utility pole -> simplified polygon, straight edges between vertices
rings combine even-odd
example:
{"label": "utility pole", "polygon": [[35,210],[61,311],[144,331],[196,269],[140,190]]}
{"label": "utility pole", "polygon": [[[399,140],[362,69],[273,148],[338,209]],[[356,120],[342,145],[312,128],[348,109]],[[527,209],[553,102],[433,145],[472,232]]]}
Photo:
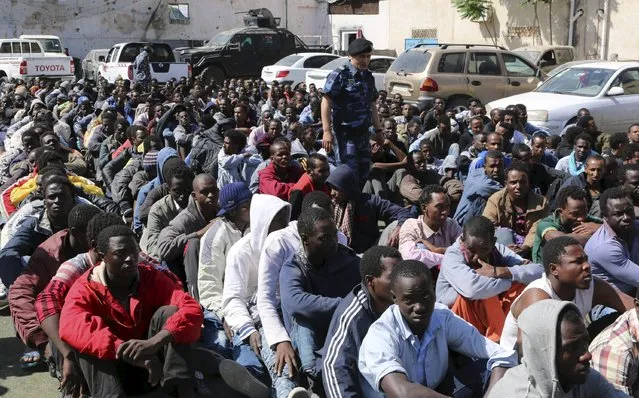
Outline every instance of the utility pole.
{"label": "utility pole", "polygon": [[285,28],[288,29],[288,0],[284,0],[285,4]]}

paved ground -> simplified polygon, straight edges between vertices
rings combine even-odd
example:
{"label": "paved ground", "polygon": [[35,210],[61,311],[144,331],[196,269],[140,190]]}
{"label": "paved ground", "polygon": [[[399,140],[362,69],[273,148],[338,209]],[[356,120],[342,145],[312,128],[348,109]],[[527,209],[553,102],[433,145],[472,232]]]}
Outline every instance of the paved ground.
{"label": "paved ground", "polygon": [[55,379],[51,377],[47,371],[41,371],[32,373],[23,371],[18,365],[18,360],[24,349],[21,343],[15,336],[8,309],[0,310],[0,396],[10,398],[60,398],[60,394],[57,389],[59,384]]}

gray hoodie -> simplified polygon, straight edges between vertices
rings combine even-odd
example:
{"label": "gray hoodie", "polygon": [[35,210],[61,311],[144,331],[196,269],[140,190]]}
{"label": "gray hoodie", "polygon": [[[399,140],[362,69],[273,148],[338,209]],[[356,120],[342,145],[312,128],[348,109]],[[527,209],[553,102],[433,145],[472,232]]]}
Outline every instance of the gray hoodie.
{"label": "gray hoodie", "polygon": [[520,328],[522,332],[522,343],[523,353],[522,364],[507,371],[502,379],[498,381],[489,393],[488,398],[516,397],[520,398],[587,398],[628,397],[625,393],[617,390],[599,373],[595,369],[590,369],[586,381],[583,385],[574,386],[565,393],[559,383],[556,366],[558,320],[560,313],[566,308],[571,307],[579,313],[578,308],[570,302],[554,300],[544,300],[534,304],[523,311],[518,318]]}

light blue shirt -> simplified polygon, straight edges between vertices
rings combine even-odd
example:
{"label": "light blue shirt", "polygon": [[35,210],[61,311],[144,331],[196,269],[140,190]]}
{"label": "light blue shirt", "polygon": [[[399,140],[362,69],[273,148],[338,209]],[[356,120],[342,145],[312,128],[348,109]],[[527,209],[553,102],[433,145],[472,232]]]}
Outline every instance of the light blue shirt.
{"label": "light blue shirt", "polygon": [[[490,371],[495,367],[509,368],[517,365],[517,354],[512,350],[507,350],[483,336],[471,325],[457,316],[445,306],[436,303],[428,328],[421,341],[412,332],[401,314],[398,305],[391,305],[370,328],[360,347],[358,364],[361,374],[375,391],[381,392],[381,380],[390,373],[400,373],[405,374],[409,382],[421,384],[433,389],[437,388],[445,377],[448,369],[449,350],[477,359],[488,359],[487,367]],[[365,394],[366,397],[378,397],[380,394],[371,395]]]}
{"label": "light blue shirt", "polygon": [[447,249],[442,261],[436,287],[437,301],[451,308],[459,295],[471,300],[480,300],[496,296],[510,289],[514,281],[526,285],[541,277],[544,271],[542,265],[533,263],[525,264],[525,260],[506,246],[496,243],[488,263],[496,266],[507,267],[513,277],[509,278],[503,278],[487,277],[479,274],[467,264],[466,259],[461,249],[459,237],[456,242]]}
{"label": "light blue shirt", "polygon": [[631,245],[629,246],[621,238],[620,239],[605,220],[603,224],[591,237],[586,244],[584,249],[592,266],[592,274],[611,284],[621,291],[634,297],[636,288],[639,287],[639,221],[635,219]]}

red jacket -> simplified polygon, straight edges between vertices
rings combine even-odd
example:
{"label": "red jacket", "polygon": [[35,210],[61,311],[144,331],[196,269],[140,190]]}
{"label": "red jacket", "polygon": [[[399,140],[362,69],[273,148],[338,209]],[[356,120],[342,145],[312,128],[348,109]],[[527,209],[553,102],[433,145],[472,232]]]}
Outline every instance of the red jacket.
{"label": "red jacket", "polygon": [[67,296],[62,311],[60,321],[60,337],[81,353],[102,359],[115,360],[117,350],[123,342],[133,339],[146,339],[151,319],[158,308],[167,305],[178,306],[178,311],[169,317],[163,327],[172,334],[176,344],[189,344],[199,340],[203,318],[202,310],[198,302],[182,290],[181,286],[161,271],[145,265],[139,265],[139,280],[136,293],[130,296],[130,310],[127,312],[120,302],[115,299],[107,287],[99,281],[104,272],[104,265],[100,263],[80,277],[72,287]]}
{"label": "red jacket", "polygon": [[66,229],[54,234],[41,244],[30,257],[27,267],[11,286],[9,290],[9,300],[11,315],[17,331],[24,343],[35,347],[47,342],[48,338],[42,329],[36,315],[35,302],[38,295],[47,285],[56,273],[60,265],[75,255],[69,241],[68,230]]}
{"label": "red jacket", "polygon": [[275,170],[275,166],[273,162],[270,162],[267,167],[258,173],[259,181],[259,192],[263,194],[267,194],[275,196],[285,201],[288,201],[290,192],[294,185],[300,178],[304,172],[297,164],[293,163],[290,164],[286,171],[286,178],[282,179]]}
{"label": "red jacket", "polygon": [[297,182],[293,186],[290,191],[291,192],[297,190],[301,191],[304,196],[311,192],[318,190],[318,191],[322,191],[326,193],[330,196],[330,191],[327,185],[325,184],[319,187],[314,187],[313,183],[308,173],[304,173]]}

